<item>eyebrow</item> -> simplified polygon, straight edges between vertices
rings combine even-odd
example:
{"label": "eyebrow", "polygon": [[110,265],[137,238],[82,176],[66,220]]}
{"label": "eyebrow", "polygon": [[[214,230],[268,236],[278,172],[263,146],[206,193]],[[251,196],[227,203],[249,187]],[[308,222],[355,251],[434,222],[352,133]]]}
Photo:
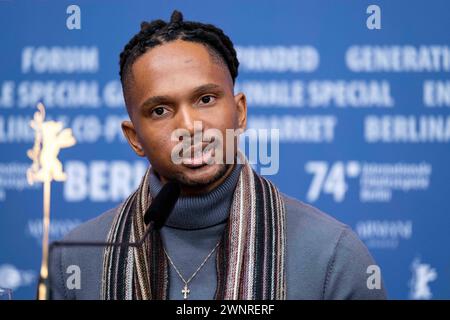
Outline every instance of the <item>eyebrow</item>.
{"label": "eyebrow", "polygon": [[[173,100],[170,96],[166,95],[156,95],[158,96],[153,96],[147,99],[141,106],[141,108],[167,103],[171,102]],[[192,90],[192,96],[196,96],[212,91],[216,90],[215,91],[219,90],[222,91],[221,86],[218,85],[213,83],[209,83],[197,87]]]}

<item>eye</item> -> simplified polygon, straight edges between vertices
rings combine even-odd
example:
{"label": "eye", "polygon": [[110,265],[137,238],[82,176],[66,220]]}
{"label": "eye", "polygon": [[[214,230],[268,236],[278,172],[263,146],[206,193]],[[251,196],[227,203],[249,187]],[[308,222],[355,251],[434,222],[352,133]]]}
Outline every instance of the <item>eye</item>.
{"label": "eye", "polygon": [[161,117],[162,116],[167,112],[166,108],[162,107],[157,107],[151,111],[151,114],[157,117]]}
{"label": "eye", "polygon": [[206,95],[200,98],[200,103],[203,104],[209,104],[215,101],[216,98],[214,96],[210,95]]}

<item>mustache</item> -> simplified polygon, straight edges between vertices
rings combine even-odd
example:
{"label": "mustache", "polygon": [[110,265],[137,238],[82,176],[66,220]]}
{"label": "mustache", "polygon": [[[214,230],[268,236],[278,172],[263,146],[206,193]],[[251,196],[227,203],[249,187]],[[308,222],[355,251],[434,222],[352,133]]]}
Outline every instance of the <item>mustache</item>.
{"label": "mustache", "polygon": [[193,144],[188,144],[184,145],[181,149],[183,156],[184,157],[188,156],[188,157],[197,155],[199,154],[208,152],[222,147],[222,143],[221,142],[216,140],[217,141],[209,142],[203,142],[199,144],[191,145]]}

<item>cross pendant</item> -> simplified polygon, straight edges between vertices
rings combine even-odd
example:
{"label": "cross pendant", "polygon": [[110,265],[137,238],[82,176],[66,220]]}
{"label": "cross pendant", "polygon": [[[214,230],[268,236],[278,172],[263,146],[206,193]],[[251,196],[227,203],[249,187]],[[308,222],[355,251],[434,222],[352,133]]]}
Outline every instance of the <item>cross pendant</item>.
{"label": "cross pendant", "polygon": [[187,286],[187,284],[185,284],[184,289],[181,291],[183,295],[185,300],[187,300],[188,296],[190,292],[190,291]]}

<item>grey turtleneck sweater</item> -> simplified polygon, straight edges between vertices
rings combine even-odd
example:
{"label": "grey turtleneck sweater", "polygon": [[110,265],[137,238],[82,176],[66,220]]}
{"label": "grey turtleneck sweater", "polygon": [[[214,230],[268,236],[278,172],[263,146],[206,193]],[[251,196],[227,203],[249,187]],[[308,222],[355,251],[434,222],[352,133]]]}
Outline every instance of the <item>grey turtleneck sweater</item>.
{"label": "grey turtleneck sweater", "polygon": [[[162,237],[166,250],[172,261],[186,281],[190,278],[208,255],[216,246],[225,228],[231,205],[234,190],[237,184],[242,165],[236,165],[230,175],[225,179],[223,183],[209,193],[200,196],[180,197],[161,232]],[[216,285],[215,255],[213,253],[189,284],[190,299],[210,299],[214,296]],[[184,287],[184,283],[171,265],[169,270],[170,280],[170,299],[179,299],[183,298],[181,291]],[[152,197],[156,196],[162,187],[162,184],[155,174],[150,177],[150,193]]]}
{"label": "grey turtleneck sweater", "polygon": [[[286,207],[287,247],[286,251],[287,299],[386,299],[384,287],[369,289],[367,283],[377,283],[368,279],[367,267],[375,264],[366,248],[350,228],[312,207],[282,194]],[[240,173],[241,165],[236,165],[223,183],[209,193],[198,196],[181,196],[161,233],[166,251],[184,279],[188,280],[214,248],[219,240],[225,228],[233,195]],[[86,248],[72,247],[54,251],[52,262],[52,275],[53,298],[58,299],[99,299],[101,286],[103,249],[99,248]],[[105,241],[114,216],[119,208],[115,208],[81,225],[65,237],[66,241]],[[216,287],[215,251],[189,284],[189,299],[213,299]],[[183,299],[182,290],[185,284],[170,264],[170,280],[169,299]],[[66,286],[67,280],[72,274],[66,272],[69,265],[76,265],[80,267],[81,275],[81,285],[79,289]],[[150,178],[150,192],[153,198],[163,186],[161,182],[153,172]]]}

